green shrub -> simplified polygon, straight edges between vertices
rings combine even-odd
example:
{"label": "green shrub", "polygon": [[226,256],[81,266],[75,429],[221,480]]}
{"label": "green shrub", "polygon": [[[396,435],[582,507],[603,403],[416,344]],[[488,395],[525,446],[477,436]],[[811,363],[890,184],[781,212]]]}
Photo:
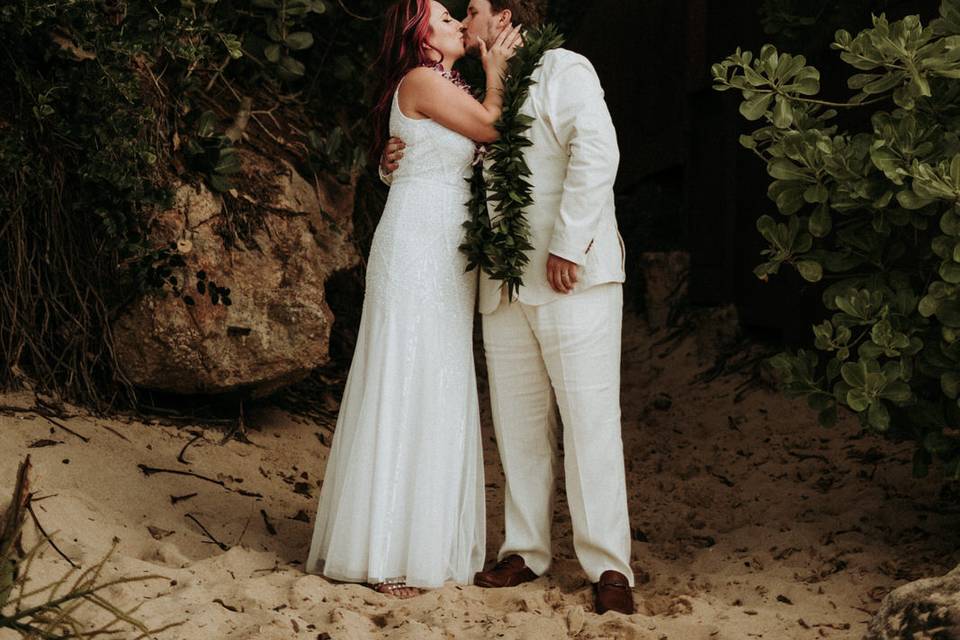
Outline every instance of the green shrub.
{"label": "green shrub", "polygon": [[[870,428],[898,440],[915,440],[914,473],[923,476],[934,459],[942,461],[947,478],[960,479],[960,184],[960,0],[942,0],[939,18],[925,26],[917,15],[891,23],[882,15],[873,18],[873,26],[854,36],[840,29],[832,46],[855,71],[847,85],[857,93],[845,104],[818,99],[821,74],[802,57],[783,53],[766,44],[757,56],[740,50],[712,67],[716,90],[741,90],[740,113],[749,121],[764,125],[741,138],[741,144],[763,160],[772,179],[768,192],[780,216],[763,215],[756,226],[769,245],[754,273],[764,280],[789,264],[808,282],[821,284],[828,318],[813,328],[816,351],[780,354],[770,362],[781,373],[786,391],[805,396],[826,426],[836,421],[838,405],[850,408]],[[843,130],[834,122],[840,109],[862,113],[863,127]]]}

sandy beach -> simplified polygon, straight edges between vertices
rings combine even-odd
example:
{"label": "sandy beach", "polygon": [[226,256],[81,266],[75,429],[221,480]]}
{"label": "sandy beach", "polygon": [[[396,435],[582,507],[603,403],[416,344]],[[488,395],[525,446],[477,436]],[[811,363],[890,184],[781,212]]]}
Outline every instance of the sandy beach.
{"label": "sandy beach", "polygon": [[[164,578],[110,589],[109,598],[121,604],[144,603],[136,615],[153,627],[181,623],[157,635],[158,640],[249,640],[471,639],[538,640],[551,638],[669,640],[859,638],[886,592],[919,577],[942,575],[960,563],[960,512],[944,493],[936,470],[924,481],[911,479],[911,446],[891,444],[862,431],[857,421],[846,415],[835,428],[822,429],[803,401],[783,398],[744,364],[762,353],[761,346],[745,344],[720,367],[700,354],[695,334],[670,340],[665,332],[649,333],[641,319],[629,315],[625,324],[623,367],[623,418],[638,614],[592,613],[592,591],[573,554],[571,528],[561,483],[554,526],[554,562],[547,575],[520,587],[496,590],[451,584],[409,600],[397,600],[358,585],[339,584],[302,572],[334,421],[312,419],[267,401],[249,407],[245,417],[249,444],[233,440],[221,445],[222,429],[163,420],[100,419],[69,407],[70,418],[51,420],[31,411],[35,397],[27,392],[0,395],[0,507],[7,503],[18,463],[29,453],[33,462],[34,512],[68,559],[84,568],[96,563],[118,539],[116,553],[107,564],[105,577],[160,575]],[[502,538],[503,482],[484,395],[483,408],[488,520],[488,561],[492,562]],[[60,576],[69,564],[48,547],[31,573],[36,586]],[[30,524],[25,543],[36,541],[36,529]],[[18,636],[0,631],[1,640]]]}

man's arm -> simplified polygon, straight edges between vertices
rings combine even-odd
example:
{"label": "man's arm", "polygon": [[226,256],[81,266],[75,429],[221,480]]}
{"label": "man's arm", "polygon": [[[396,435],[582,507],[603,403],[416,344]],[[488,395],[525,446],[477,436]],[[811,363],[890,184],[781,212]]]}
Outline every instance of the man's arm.
{"label": "man's arm", "polygon": [[388,141],[381,156],[378,171],[381,181],[389,187],[392,183],[392,174],[399,166],[399,162],[403,155],[405,144],[400,138],[392,137]]}
{"label": "man's arm", "polygon": [[585,58],[578,56],[570,60],[558,61],[562,66],[553,72],[547,86],[548,110],[554,131],[560,144],[567,149],[569,156],[567,172],[563,185],[559,216],[555,224],[549,251],[552,255],[577,265],[583,265],[600,221],[602,209],[614,184],[619,163],[619,152],[615,131],[596,72]]}

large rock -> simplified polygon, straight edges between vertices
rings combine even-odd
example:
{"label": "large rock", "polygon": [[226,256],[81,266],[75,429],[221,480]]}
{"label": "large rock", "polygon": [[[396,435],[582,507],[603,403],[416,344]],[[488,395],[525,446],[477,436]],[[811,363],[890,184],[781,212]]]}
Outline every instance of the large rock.
{"label": "large rock", "polygon": [[690,266],[690,253],[674,250],[673,252],[650,252],[642,253],[639,259],[644,278],[645,294],[645,307],[648,325],[653,330],[664,328],[671,323],[678,307],[687,297]]}
{"label": "large rock", "polygon": [[[177,185],[174,208],[159,214],[151,224],[151,239],[177,243],[187,267],[173,270],[179,284],[195,305],[173,295],[148,294],[124,311],[113,326],[118,359],[125,374],[139,387],[181,393],[216,393],[243,389],[258,397],[304,378],[312,369],[326,363],[333,315],[326,302],[325,283],[333,273],[356,266],[360,257],[351,239],[354,185],[343,185],[331,179],[309,184],[286,161],[264,158],[250,152],[240,152],[243,170],[233,181],[237,189],[223,197],[202,186]],[[214,304],[208,292],[210,282],[229,290],[230,305]],[[198,293],[199,272],[206,276],[206,295]],[[247,240],[233,246],[237,232]]]}
{"label": "large rock", "polygon": [[870,623],[865,640],[960,640],[960,566],[943,577],[924,579],[909,583],[893,591],[886,596],[878,612]]}

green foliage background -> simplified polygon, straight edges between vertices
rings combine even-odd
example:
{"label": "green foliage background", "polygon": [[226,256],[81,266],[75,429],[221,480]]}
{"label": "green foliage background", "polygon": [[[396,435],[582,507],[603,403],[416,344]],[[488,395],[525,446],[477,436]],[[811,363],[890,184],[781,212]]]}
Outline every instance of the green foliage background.
{"label": "green foliage background", "polygon": [[[367,141],[365,77],[379,37],[378,2],[311,0],[172,0],[148,3],[118,0],[25,0],[0,6],[0,251],[0,362],[0,388],[25,381],[99,407],[135,397],[112,355],[109,322],[127,302],[145,291],[175,285],[177,258],[169,247],[152,246],[146,234],[151,214],[168,202],[171,179],[204,180],[213,188],[225,192],[238,165],[232,150],[237,143],[288,158],[306,175],[323,171],[349,181],[362,169]],[[243,111],[250,117],[243,142],[230,128]],[[257,221],[237,219],[228,233],[239,237]]]}
{"label": "green foliage background", "polygon": [[[960,228],[960,0],[942,0],[939,19],[925,26],[917,15],[890,23],[883,14],[874,18],[872,27],[855,35],[837,30],[832,48],[856,71],[847,82],[856,93],[846,104],[819,100],[821,74],[801,56],[784,53],[766,44],[757,56],[739,50],[713,67],[716,90],[740,90],[742,117],[763,125],[740,141],[763,160],[772,179],[768,192],[780,216],[762,215],[756,227],[770,245],[755,273],[764,280],[788,264],[810,283],[822,283],[824,308],[831,315],[813,329],[817,351],[782,354],[773,360],[789,392],[805,395],[825,425],[835,422],[839,405],[857,412],[865,426],[894,438],[915,441],[914,472],[923,476],[934,459],[942,461],[947,478],[960,478]],[[867,114],[862,128],[843,131],[833,122],[839,111],[850,109]]]}

